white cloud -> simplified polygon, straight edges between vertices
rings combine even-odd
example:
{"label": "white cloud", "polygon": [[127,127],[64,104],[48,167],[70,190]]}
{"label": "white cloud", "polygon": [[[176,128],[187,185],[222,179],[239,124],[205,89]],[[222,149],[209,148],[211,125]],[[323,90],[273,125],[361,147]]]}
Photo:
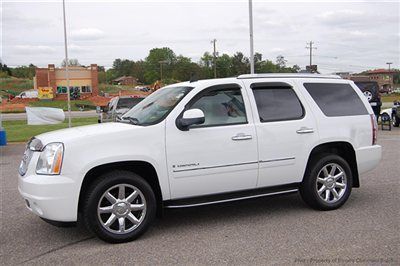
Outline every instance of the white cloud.
{"label": "white cloud", "polygon": [[56,51],[56,50],[54,47],[38,45],[16,45],[15,48],[16,49],[18,53],[29,54],[43,54],[52,53]]}
{"label": "white cloud", "polygon": [[102,30],[95,28],[81,28],[83,29],[79,29],[71,31],[71,38],[75,40],[97,40],[103,38],[105,34],[104,33]]}
{"label": "white cloud", "polygon": [[85,52],[89,51],[89,48],[78,45],[71,43],[73,44],[68,45],[68,50],[72,52],[80,53],[81,52]]}

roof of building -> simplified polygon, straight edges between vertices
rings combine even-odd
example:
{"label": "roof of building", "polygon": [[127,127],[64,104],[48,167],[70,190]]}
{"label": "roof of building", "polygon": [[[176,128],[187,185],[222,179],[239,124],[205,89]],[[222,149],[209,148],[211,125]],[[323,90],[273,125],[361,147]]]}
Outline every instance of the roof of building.
{"label": "roof of building", "polygon": [[385,69],[377,69],[373,70],[367,71],[367,74],[391,74],[396,72],[396,71]]}
{"label": "roof of building", "polygon": [[117,81],[115,82],[122,81],[128,79],[136,79],[134,77],[130,76],[122,76],[120,77],[115,79],[112,81]]}

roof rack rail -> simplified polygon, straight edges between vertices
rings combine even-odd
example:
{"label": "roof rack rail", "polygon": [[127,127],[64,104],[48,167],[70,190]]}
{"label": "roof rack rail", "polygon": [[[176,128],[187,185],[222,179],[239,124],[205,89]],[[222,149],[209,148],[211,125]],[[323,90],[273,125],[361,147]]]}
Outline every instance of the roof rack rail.
{"label": "roof rack rail", "polygon": [[262,73],[258,74],[246,74],[240,75],[236,78],[240,79],[261,78],[316,78],[335,79],[341,79],[341,77],[337,75],[324,75],[320,74],[304,73]]}

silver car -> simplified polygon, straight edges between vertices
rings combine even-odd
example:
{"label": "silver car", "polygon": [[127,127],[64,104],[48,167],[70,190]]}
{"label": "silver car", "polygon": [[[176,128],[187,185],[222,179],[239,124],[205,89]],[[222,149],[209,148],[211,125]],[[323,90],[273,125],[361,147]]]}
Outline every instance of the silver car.
{"label": "silver car", "polygon": [[99,116],[98,121],[99,123],[108,122],[113,122],[117,120],[117,119],[128,111],[137,104],[144,99],[143,97],[131,96],[119,96],[112,98],[109,102],[106,107],[100,108],[98,110]]}

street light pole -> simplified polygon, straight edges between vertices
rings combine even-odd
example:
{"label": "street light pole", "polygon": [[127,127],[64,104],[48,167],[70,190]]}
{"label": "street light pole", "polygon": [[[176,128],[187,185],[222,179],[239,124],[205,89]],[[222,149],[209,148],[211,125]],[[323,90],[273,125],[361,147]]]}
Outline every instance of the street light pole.
{"label": "street light pole", "polygon": [[64,35],[65,55],[65,68],[67,91],[67,96],[68,116],[68,127],[71,127],[71,113],[70,94],[70,86],[69,77],[69,64],[68,55],[67,42],[66,23],[65,4],[65,0],[63,0],[63,13],[64,31]]}
{"label": "street light pole", "polygon": [[250,39],[250,73],[253,74],[254,74],[254,54],[253,37],[253,22],[252,5],[252,0],[249,0],[249,21]]}

